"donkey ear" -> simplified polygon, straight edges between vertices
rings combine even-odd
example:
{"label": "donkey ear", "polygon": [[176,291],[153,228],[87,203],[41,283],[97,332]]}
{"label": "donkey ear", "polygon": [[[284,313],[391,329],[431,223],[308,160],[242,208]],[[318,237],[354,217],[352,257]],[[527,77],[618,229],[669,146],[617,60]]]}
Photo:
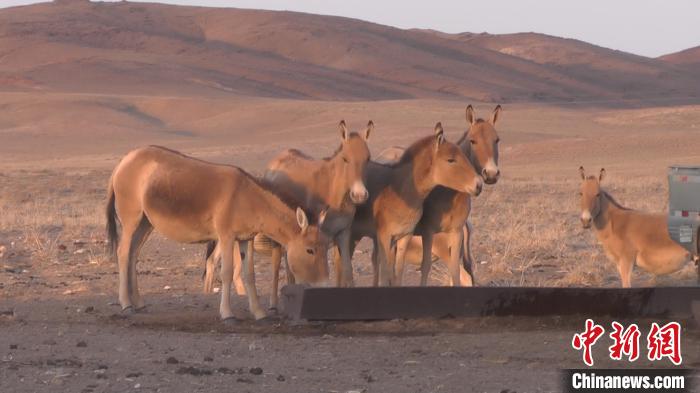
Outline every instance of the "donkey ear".
{"label": "donkey ear", "polygon": [[365,140],[368,141],[371,133],[374,129],[374,124],[372,120],[369,120],[369,121],[366,128],[365,135]]}
{"label": "donkey ear", "polygon": [[604,168],[601,168],[599,175],[599,179],[598,179],[600,183],[602,181],[606,174],[606,172]]}
{"label": "donkey ear", "polygon": [[349,138],[349,133],[347,129],[346,124],[344,120],[341,120],[338,126],[341,134],[341,138],[345,141]]}
{"label": "donkey ear", "polygon": [[471,125],[475,123],[476,121],[474,110],[471,104],[467,106],[466,111],[466,120],[469,125]]}
{"label": "donkey ear", "polygon": [[584,180],[586,179],[584,168],[585,167],[581,166],[580,165],[579,172],[583,181]]}
{"label": "donkey ear", "polygon": [[329,209],[327,205],[319,214],[318,221],[318,226],[321,227],[325,221]]}
{"label": "donkey ear", "polygon": [[308,219],[306,213],[299,207],[297,207],[296,212],[296,216],[297,222],[300,228],[304,231],[308,228],[309,222],[308,224]]}
{"label": "donkey ear", "polygon": [[501,104],[497,105],[493,111],[490,121],[491,125],[495,125],[497,121],[499,116],[502,109],[500,105]]}
{"label": "donkey ear", "polygon": [[436,148],[440,145],[445,142],[444,132],[440,121],[435,126]]}

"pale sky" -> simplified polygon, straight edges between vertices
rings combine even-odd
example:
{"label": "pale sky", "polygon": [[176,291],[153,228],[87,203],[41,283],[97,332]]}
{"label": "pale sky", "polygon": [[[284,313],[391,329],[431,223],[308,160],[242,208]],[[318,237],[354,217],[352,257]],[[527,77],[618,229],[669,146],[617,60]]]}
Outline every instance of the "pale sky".
{"label": "pale sky", "polygon": [[[598,45],[646,56],[653,57],[700,45],[700,0],[482,0],[442,0],[420,1],[383,0],[165,0],[149,1],[173,4],[284,10],[350,17],[402,28],[429,28],[451,33],[464,32],[512,33],[517,32],[535,32],[582,40]],[[0,7],[40,2],[35,0],[0,0]]]}

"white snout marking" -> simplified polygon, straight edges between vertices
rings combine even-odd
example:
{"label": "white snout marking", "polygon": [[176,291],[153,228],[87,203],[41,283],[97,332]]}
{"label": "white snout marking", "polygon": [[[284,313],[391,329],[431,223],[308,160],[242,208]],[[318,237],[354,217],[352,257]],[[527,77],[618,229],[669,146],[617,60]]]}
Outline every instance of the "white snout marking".
{"label": "white snout marking", "polygon": [[584,221],[590,221],[592,217],[590,211],[586,210],[582,212],[581,216],[581,220]]}
{"label": "white snout marking", "polygon": [[485,166],[483,168],[486,174],[490,175],[488,176],[494,175],[499,172],[498,171],[498,167],[495,162],[493,158],[490,158],[487,162]]}
{"label": "white snout marking", "polygon": [[350,190],[351,192],[351,196],[355,197],[359,197],[366,198],[368,193],[368,192],[364,184],[360,181],[355,181],[357,182],[354,182]]}

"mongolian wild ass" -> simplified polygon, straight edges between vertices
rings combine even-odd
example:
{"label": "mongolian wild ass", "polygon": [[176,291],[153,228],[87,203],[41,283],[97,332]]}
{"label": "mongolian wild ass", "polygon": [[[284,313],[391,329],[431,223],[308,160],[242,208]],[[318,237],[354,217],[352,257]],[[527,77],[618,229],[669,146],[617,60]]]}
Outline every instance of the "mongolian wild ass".
{"label": "mongolian wild ass", "polygon": [[[414,236],[403,239],[397,245],[396,268],[397,284],[401,286],[407,251],[411,255],[422,252],[421,265],[421,285],[426,286],[434,255],[447,262],[451,284],[455,286],[464,285],[471,286],[473,282],[473,265],[470,252],[471,227],[468,223],[471,205],[471,198],[469,194],[444,187],[438,186],[429,195],[423,204],[423,215],[414,230]],[[501,111],[501,106],[497,104],[488,121],[476,117],[472,105],[466,107],[466,120],[469,127],[456,144],[469,160],[486,184],[494,184],[499,180],[498,153],[499,138],[495,126]],[[385,162],[394,159],[403,149],[395,147],[386,150],[380,154],[380,160]]]}
{"label": "mongolian wild ass", "polygon": [[583,228],[594,228],[596,236],[601,243],[609,259],[616,263],[624,288],[631,288],[631,276],[634,264],[655,275],[662,275],[676,272],[691,260],[691,254],[669,237],[666,215],[639,212],[623,207],[609,194],[601,188],[600,184],[606,172],[602,168],[598,177],[585,175],[584,168],[579,168],[582,181],[580,190],[581,202],[581,214],[580,218]]}
{"label": "mongolian wild ass", "polygon": [[[367,143],[375,124],[370,120],[362,134],[348,132],[344,119],[339,125],[341,144],[332,156],[321,160],[314,159],[297,150],[292,149],[282,152],[269,163],[263,178],[265,182],[294,200],[300,201],[307,212],[318,212],[324,209],[327,213],[323,222],[322,231],[334,240],[340,251],[344,270],[336,272],[336,286],[353,286],[350,247],[350,226],[355,213],[356,205],[364,203],[369,196],[364,183],[365,169],[370,158],[370,153]],[[280,245],[262,236],[255,236],[255,250],[271,254],[273,265],[273,274],[270,304],[271,309],[277,308],[277,298],[279,274],[282,252]],[[214,258],[208,259],[205,277],[205,292],[212,287],[213,277]],[[293,276],[288,273],[288,277],[293,280]]]}
{"label": "mongolian wild ass", "polygon": [[[119,270],[119,300],[123,310],[141,309],[145,305],[138,291],[136,266],[139,251],[154,228],[168,238],[183,243],[196,243],[216,240],[222,247],[221,292],[220,315],[223,320],[234,318],[230,306],[230,286],[232,279],[234,241],[250,240],[256,233],[263,233],[287,247],[290,266],[294,274],[302,280],[313,283],[327,279],[327,240],[316,225],[310,225],[304,210],[289,205],[269,188],[241,169],[236,167],[205,162],[162,147],[151,146],[132,151],[124,157],[113,171],[108,188],[107,231],[113,254],[117,254]],[[247,274],[244,283],[249,301],[250,310],[257,320],[266,316],[258,301],[253,275]],[[243,262],[245,271],[253,263],[252,255],[248,254]],[[121,242],[117,231],[117,218],[121,224]]]}
{"label": "mongolian wild ass", "polygon": [[[375,244],[372,258],[375,269],[374,285],[393,285],[395,277],[394,268],[396,252],[395,244],[400,239],[412,233],[422,214],[424,200],[436,186],[442,186],[476,195],[481,192],[483,182],[463,153],[456,145],[445,140],[442,126],[438,122],[435,127],[435,135],[423,138],[408,147],[398,162],[388,165],[370,162],[367,168],[367,183],[369,191],[369,199],[367,203],[358,207],[352,225],[351,255],[357,241],[366,236],[372,238]],[[335,255],[336,269],[339,258]]]}

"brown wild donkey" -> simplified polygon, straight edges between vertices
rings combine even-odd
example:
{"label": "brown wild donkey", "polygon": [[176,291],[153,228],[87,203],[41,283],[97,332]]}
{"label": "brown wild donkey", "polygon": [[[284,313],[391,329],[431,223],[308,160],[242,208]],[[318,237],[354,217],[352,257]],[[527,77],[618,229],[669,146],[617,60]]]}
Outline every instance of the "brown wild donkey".
{"label": "brown wild donkey", "polygon": [[606,172],[602,168],[598,177],[585,175],[584,168],[579,168],[582,181],[580,190],[581,202],[581,222],[584,229],[593,226],[596,236],[601,243],[609,259],[616,263],[624,288],[630,288],[632,271],[635,264],[655,275],[662,275],[672,273],[680,269],[691,260],[691,254],[669,237],[666,215],[639,212],[623,207],[609,194],[601,188],[600,184]]}
{"label": "brown wild donkey", "polygon": [[[348,131],[345,121],[340,121],[339,126],[341,144],[332,156],[321,160],[314,159],[297,150],[292,149],[282,152],[269,163],[263,177],[265,182],[294,200],[300,201],[307,212],[326,211],[322,231],[333,239],[340,250],[343,269],[336,272],[336,286],[353,286],[353,281],[350,248],[350,227],[355,213],[356,205],[364,203],[368,197],[368,192],[365,186],[365,170],[370,158],[370,153],[367,143],[375,124],[370,120],[362,134]],[[282,253],[280,245],[261,236],[255,236],[255,250],[271,253],[273,264],[273,274],[270,304],[270,309],[276,309],[280,265]],[[212,274],[207,274],[205,280],[205,288],[211,288]],[[213,259],[208,260],[207,273],[213,269]]]}
{"label": "brown wild donkey", "polygon": [[[369,191],[369,199],[366,204],[358,206],[352,226],[351,255],[357,241],[364,237],[371,237],[375,244],[372,258],[376,273],[374,284],[393,285],[395,277],[394,269],[396,248],[396,242],[407,235],[411,235],[423,212],[423,201],[436,186],[443,186],[477,196],[481,191],[483,182],[463,153],[456,145],[445,140],[442,126],[438,122],[435,128],[435,135],[423,138],[408,147],[398,162],[388,165],[370,162],[367,169],[367,183]],[[336,252],[335,261],[338,269],[338,258]]]}
{"label": "brown wild donkey", "polygon": [[[421,285],[426,286],[434,254],[447,263],[451,282],[453,286],[473,284],[473,272],[469,241],[472,232],[468,223],[471,206],[471,196],[466,193],[439,186],[429,194],[423,205],[423,215],[414,230],[414,236],[405,238],[398,242],[397,247],[396,266],[397,284],[401,285],[407,252],[414,255],[422,252],[421,265]],[[469,128],[456,143],[487,184],[495,184],[501,175],[498,166],[498,145],[500,140],[495,128],[502,106],[497,105],[488,121],[476,117],[472,105],[466,107],[466,118]],[[389,160],[403,148],[390,148],[380,154],[380,159]]]}
{"label": "brown wild donkey", "polygon": [[[154,228],[168,238],[183,243],[196,243],[216,240],[222,247],[221,294],[220,315],[223,320],[233,318],[230,306],[230,285],[233,278],[233,242],[251,239],[256,233],[263,233],[287,247],[290,267],[295,275],[301,280],[313,283],[327,279],[327,240],[316,225],[310,225],[304,210],[289,205],[269,188],[238,167],[208,163],[161,147],[152,146],[135,150],[126,155],[113,171],[108,188],[107,231],[112,251],[117,253],[119,272],[119,300],[123,310],[141,309],[145,305],[138,291],[136,266],[139,251]],[[248,296],[250,310],[257,320],[266,316],[258,301],[253,275],[247,273],[244,282]],[[249,253],[243,261],[244,270],[253,263]],[[117,231],[117,220],[122,224],[121,239]]]}

